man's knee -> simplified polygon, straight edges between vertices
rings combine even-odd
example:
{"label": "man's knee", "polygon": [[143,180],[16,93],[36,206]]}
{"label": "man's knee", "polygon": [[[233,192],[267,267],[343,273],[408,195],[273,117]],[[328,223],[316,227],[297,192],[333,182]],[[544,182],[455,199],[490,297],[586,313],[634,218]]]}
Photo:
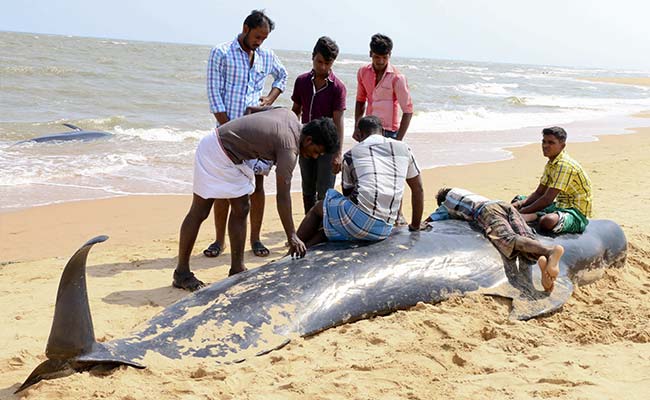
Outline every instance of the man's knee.
{"label": "man's knee", "polygon": [[324,201],[320,200],[313,206],[311,211],[315,213],[315,215],[316,215],[322,219],[324,214],[323,211],[323,202]]}
{"label": "man's knee", "polygon": [[216,199],[214,202],[214,207],[215,213],[224,213],[228,212],[229,207],[229,203],[228,200],[222,199]]}
{"label": "man's knee", "polygon": [[201,221],[201,222],[208,218],[209,215],[211,210],[211,205],[199,205],[193,204],[188,214],[188,217]]}
{"label": "man's knee", "polygon": [[231,216],[238,218],[245,218],[248,214],[250,210],[250,205],[249,196],[244,196],[239,198],[230,200],[231,212]]}
{"label": "man's knee", "polygon": [[547,214],[541,217],[539,221],[539,228],[545,231],[552,231],[553,229],[557,224],[559,220],[559,218],[557,214],[553,213],[551,214]]}

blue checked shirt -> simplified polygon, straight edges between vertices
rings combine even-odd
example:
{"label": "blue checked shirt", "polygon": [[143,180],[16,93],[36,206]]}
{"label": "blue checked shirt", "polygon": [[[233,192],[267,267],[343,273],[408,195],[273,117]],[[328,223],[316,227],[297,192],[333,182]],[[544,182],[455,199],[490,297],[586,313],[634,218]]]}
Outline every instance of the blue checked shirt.
{"label": "blue checked shirt", "polygon": [[232,42],[222,44],[212,49],[208,62],[207,77],[207,89],[211,113],[225,112],[230,120],[240,117],[244,114],[247,107],[258,105],[264,86],[265,77],[272,75],[275,79],[272,86],[284,91],[286,87],[287,77],[287,71],[273,51],[260,48],[255,50],[254,62],[252,67],[250,66],[248,54],[242,49],[236,37]]}

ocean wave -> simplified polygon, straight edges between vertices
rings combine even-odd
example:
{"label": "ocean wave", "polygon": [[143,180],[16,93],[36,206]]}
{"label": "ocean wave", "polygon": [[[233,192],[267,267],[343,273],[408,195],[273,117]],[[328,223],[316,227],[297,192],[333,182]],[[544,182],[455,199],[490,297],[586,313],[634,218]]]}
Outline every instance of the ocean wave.
{"label": "ocean wave", "polygon": [[37,67],[29,65],[5,65],[0,67],[0,76],[14,76],[18,77],[25,76],[37,76],[41,77],[45,76],[66,77],[99,77],[103,76],[94,71],[76,69],[71,67],[67,67],[52,65],[48,65]]}
{"label": "ocean wave", "polygon": [[175,128],[166,127],[160,128],[123,128],[120,126],[115,126],[114,131],[115,134],[125,136],[138,138],[145,141],[160,142],[182,142],[188,139],[200,139],[209,133],[209,131],[201,130],[182,130]]}
{"label": "ocean wave", "polygon": [[471,94],[485,96],[503,96],[508,95],[512,93],[511,89],[517,89],[520,85],[516,83],[490,83],[476,82],[478,83],[464,84],[455,85],[455,89],[460,92],[467,94]]}
{"label": "ocean wave", "polygon": [[483,107],[471,107],[465,110],[444,110],[421,112],[416,112],[411,121],[409,132],[466,132],[511,130],[529,127],[563,124],[579,121],[586,121],[608,116],[629,114],[635,110],[642,111],[644,107],[629,108],[625,111],[614,109],[595,109],[583,108],[561,109],[551,112],[500,112],[487,109]]}
{"label": "ocean wave", "polygon": [[570,109],[590,109],[608,111],[608,114],[617,113],[635,112],[650,106],[650,98],[641,98],[635,99],[625,98],[602,98],[551,96],[524,96],[526,105],[534,106],[556,107]]}
{"label": "ocean wave", "polygon": [[56,181],[89,178],[96,179],[101,176],[107,176],[114,175],[126,168],[135,165],[148,166],[148,157],[137,153],[90,154],[86,155],[73,154],[63,155],[43,155],[25,162],[23,157],[20,153],[10,154],[0,154],[0,186],[28,185],[33,184],[51,184]]}
{"label": "ocean wave", "polygon": [[506,98],[506,102],[513,105],[518,106],[522,106],[527,104],[526,102],[526,98],[524,97],[511,96],[511,97]]}
{"label": "ocean wave", "polygon": [[369,61],[365,61],[349,59],[343,59],[341,60],[337,60],[336,63],[338,65],[364,65],[369,63]]}

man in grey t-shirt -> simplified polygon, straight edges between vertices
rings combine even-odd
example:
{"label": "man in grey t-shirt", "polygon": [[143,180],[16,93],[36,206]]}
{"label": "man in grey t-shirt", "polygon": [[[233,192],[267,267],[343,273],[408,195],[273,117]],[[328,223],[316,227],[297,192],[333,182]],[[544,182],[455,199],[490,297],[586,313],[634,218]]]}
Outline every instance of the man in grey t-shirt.
{"label": "man in grey t-shirt", "polygon": [[340,146],[336,128],[331,118],[317,119],[302,127],[294,113],[286,109],[274,109],[245,116],[226,123],[202,139],[197,149],[194,163],[193,198],[191,207],[181,226],[180,232],[178,264],[174,272],[173,286],[192,291],[205,285],[190,272],[189,259],[201,224],[208,216],[215,199],[227,199],[231,208],[228,226],[231,249],[231,267],[228,274],[232,275],[246,270],[243,257],[247,227],[246,220],[250,208],[249,197],[255,188],[254,172],[245,160],[260,158],[276,162],[277,209],[290,247],[289,253],[293,256],[303,257],[307,249],[296,233],[292,219],[290,191],[292,174],[299,155],[310,158],[316,158],[323,154],[333,154]]}

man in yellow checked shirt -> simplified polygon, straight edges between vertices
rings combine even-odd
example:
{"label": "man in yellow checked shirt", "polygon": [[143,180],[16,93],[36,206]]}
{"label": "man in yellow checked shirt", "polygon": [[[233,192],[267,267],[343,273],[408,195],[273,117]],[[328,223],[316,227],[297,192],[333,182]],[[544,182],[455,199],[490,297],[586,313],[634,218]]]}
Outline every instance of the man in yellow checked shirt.
{"label": "man in yellow checked shirt", "polygon": [[591,181],[579,163],[569,156],[565,151],[567,133],[562,127],[552,127],[543,129],[542,147],[544,156],[549,159],[546,165],[539,185],[535,191],[525,198],[521,196],[516,197],[513,206],[518,209],[528,222],[539,220],[538,227],[542,232],[563,233],[583,233],[588,223],[587,217],[591,217],[592,203]]}

